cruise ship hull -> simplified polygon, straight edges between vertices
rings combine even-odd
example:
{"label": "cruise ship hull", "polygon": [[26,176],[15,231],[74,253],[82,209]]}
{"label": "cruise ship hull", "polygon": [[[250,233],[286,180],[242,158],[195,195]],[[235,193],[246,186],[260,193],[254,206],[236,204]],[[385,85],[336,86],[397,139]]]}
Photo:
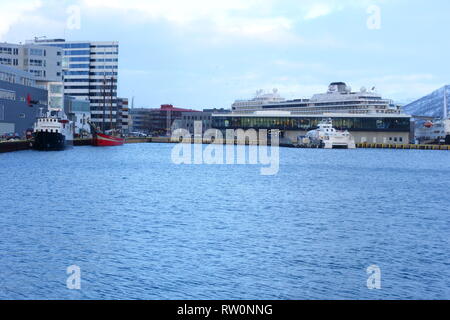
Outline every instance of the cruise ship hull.
{"label": "cruise ship hull", "polygon": [[66,138],[63,134],[59,133],[51,132],[37,132],[33,144],[33,149],[41,151],[59,151],[63,150],[67,147],[73,145],[73,140],[66,140]]}

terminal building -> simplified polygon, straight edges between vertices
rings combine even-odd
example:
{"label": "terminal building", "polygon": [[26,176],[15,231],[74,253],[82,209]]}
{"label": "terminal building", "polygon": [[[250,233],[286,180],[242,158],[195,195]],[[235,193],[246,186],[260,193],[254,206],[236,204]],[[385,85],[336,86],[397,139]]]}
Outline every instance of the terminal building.
{"label": "terminal building", "polygon": [[232,114],[212,114],[212,127],[222,131],[229,129],[255,129],[280,130],[281,137],[287,143],[295,143],[299,136],[304,136],[308,131],[317,129],[319,122],[328,119],[333,119],[333,127],[339,130],[347,130],[354,136],[357,143],[383,143],[400,144],[409,143],[411,130],[411,116],[403,113],[400,106],[395,104],[392,100],[382,98],[374,89],[370,90],[362,87],[360,91],[355,92],[343,82],[335,82],[330,84],[326,93],[317,94],[309,99],[286,100],[279,96],[278,91],[274,90],[272,94],[265,94],[261,91],[257,91],[257,96],[251,100],[238,100],[232,106]]}
{"label": "terminal building", "polygon": [[39,116],[41,111],[43,112],[47,110],[48,91],[40,86],[36,85],[36,80],[33,74],[23,71],[19,69],[3,65],[0,65],[0,136],[8,134],[15,134],[21,137],[25,136],[27,131],[32,129],[37,116]]}

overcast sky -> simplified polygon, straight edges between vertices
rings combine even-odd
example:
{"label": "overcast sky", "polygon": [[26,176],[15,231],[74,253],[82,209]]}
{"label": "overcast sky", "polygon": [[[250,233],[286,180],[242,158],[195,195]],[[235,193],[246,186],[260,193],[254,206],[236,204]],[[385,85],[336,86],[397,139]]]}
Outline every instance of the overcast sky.
{"label": "overcast sky", "polygon": [[131,98],[135,96],[135,107],[156,107],[166,103],[198,109],[209,107],[229,107],[235,99],[251,98],[258,89],[271,90],[276,87],[284,98],[303,98],[326,90],[329,83],[335,81],[345,81],[356,90],[363,86],[370,88],[374,86],[384,96],[401,102],[420,97],[448,83],[450,72],[449,62],[450,0],[371,0],[220,0],[72,0],[0,0],[0,41],[19,43],[37,36],[64,38],[68,40],[120,41],[119,72],[119,96]]}

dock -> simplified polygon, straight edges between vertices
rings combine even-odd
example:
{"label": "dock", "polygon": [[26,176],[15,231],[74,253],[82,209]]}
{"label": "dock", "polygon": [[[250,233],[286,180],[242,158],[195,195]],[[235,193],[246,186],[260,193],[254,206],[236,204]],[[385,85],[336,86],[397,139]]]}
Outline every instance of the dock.
{"label": "dock", "polygon": [[[372,143],[357,143],[356,146],[360,149],[386,149],[409,150],[425,150],[450,151],[450,145],[427,145],[405,144],[394,144]],[[31,149],[31,141],[20,140],[22,141],[0,142],[0,153],[28,150]],[[168,137],[153,137],[151,138],[127,138],[125,144],[154,143],[175,144],[181,141]],[[198,139],[192,139],[191,144],[226,144],[227,140],[219,140],[215,141]],[[74,146],[88,146],[92,144],[91,139],[74,139]],[[241,145],[259,145],[259,141],[239,141],[235,140],[230,144]],[[312,148],[305,146],[298,146],[291,144],[285,144],[281,143],[279,147],[292,148]]]}

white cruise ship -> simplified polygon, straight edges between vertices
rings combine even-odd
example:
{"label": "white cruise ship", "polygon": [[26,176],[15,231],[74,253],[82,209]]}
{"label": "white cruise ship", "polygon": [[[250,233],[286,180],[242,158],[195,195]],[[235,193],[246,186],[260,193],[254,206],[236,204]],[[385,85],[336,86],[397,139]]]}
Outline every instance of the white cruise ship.
{"label": "white cruise ship", "polygon": [[237,110],[256,111],[261,110],[264,106],[271,105],[284,102],[286,100],[278,94],[278,89],[273,89],[272,93],[265,93],[264,90],[258,90],[254,98],[250,100],[236,100],[232,106],[232,110]]}
{"label": "white cruise ship", "polygon": [[260,90],[258,95],[254,99],[245,101],[240,100],[235,102],[232,106],[233,113],[252,113],[256,111],[267,110],[272,110],[290,111],[296,114],[321,115],[328,113],[368,114],[401,114],[401,106],[394,104],[393,100],[385,99],[373,90],[374,88],[370,91],[363,87],[359,92],[353,92],[349,86],[343,82],[335,82],[330,84],[326,93],[318,94],[309,99],[304,99],[286,100],[280,97],[277,91],[269,95],[262,95]]}

